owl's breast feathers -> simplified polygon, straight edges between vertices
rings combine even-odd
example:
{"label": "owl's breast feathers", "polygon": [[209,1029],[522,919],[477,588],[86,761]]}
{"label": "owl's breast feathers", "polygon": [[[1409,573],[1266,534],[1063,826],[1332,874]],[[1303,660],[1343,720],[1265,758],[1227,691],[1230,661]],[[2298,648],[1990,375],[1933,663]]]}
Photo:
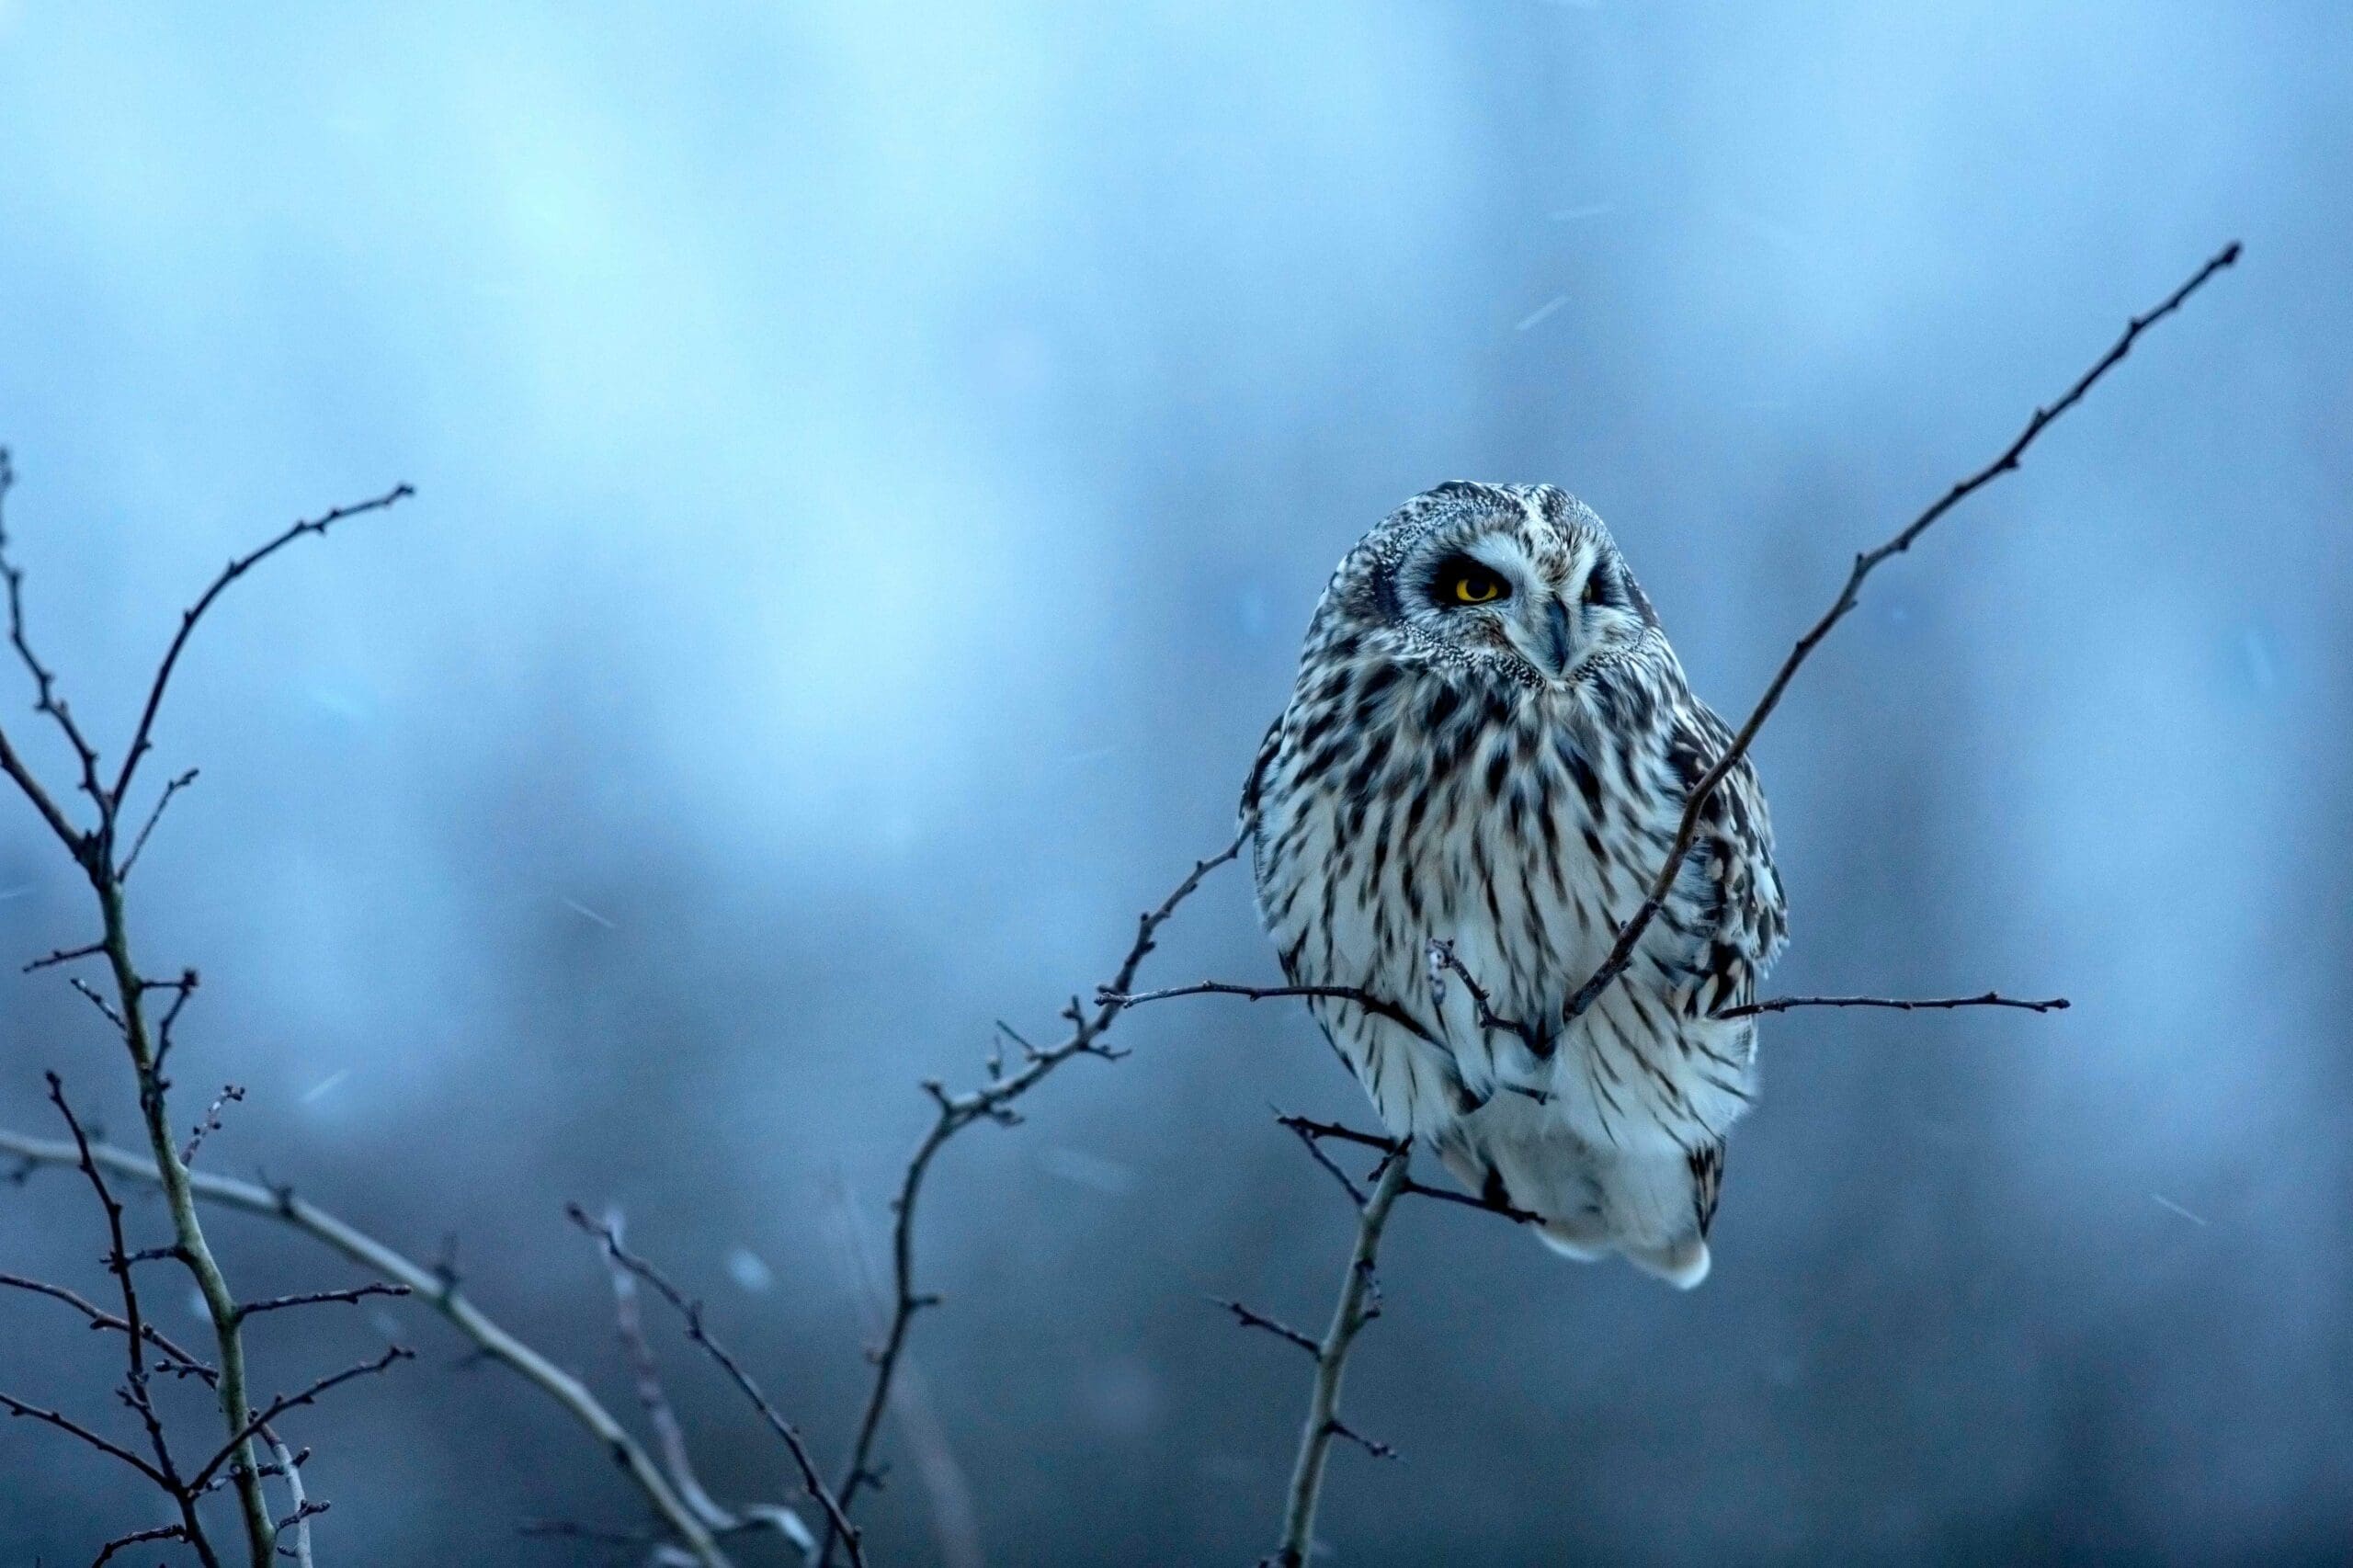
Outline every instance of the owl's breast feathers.
{"label": "owl's breast feathers", "polygon": [[[1785,917],[1762,793],[1745,758],[1712,795],[1672,894],[1620,983],[1574,1025],[1560,1027],[1563,1003],[1601,962],[1621,922],[1635,911],[1672,842],[1691,788],[1730,744],[1726,726],[1693,696],[1662,636],[1563,687],[1495,679],[1438,661],[1404,660],[1345,635],[1311,642],[1291,705],[1267,732],[1245,791],[1262,913],[1292,983],[1364,988],[1407,1010],[1437,1043],[1336,998],[1310,1004],[1345,1062],[1365,1082],[1392,1130],[1438,1136],[1503,1090],[1550,1108],[1568,1130],[1597,1143],[1700,1151],[1712,1147],[1749,1099],[1754,1022],[1710,1016],[1745,1000],[1784,938]],[[1430,939],[1446,939],[1502,1015],[1537,1027],[1542,1052],[1509,1032],[1482,1028],[1460,984],[1434,995],[1426,963]]]}

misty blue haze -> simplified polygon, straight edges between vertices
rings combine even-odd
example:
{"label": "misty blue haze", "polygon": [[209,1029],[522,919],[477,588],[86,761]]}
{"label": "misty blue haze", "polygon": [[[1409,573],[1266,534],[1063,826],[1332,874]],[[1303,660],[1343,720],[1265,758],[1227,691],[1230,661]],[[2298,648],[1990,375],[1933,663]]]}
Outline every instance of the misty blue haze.
{"label": "misty blue haze", "polygon": [[[1738,713],[1863,547],[1995,453],[2144,308],[2233,237],[2247,254],[2006,477],[1878,578],[1759,742],[1794,927],[1776,990],[2067,994],[2068,1014],[1803,1015],[1768,1020],[1762,1104],[1733,1142],[1711,1282],[1688,1298],[1434,1204],[1402,1211],[1348,1407],[1403,1462],[1339,1455],[1323,1520],[1334,1563],[2343,1561],[2353,1540],[2353,1089],[2352,621],[2352,24],[2337,6],[1534,4],[185,6],[0,0],[0,433],[21,475],[7,511],[40,641],[85,718],[117,737],[181,606],[222,562],[290,519],[411,481],[418,496],[240,585],[184,668],[154,767],[202,767],[139,871],[135,934],[153,968],[203,971],[178,1064],[185,1100],[231,1079],[253,1091],[204,1161],[299,1187],[421,1257],[444,1243],[483,1305],[631,1411],[600,1265],[561,1206],[615,1201],[831,1461],[846,1451],[890,1186],[928,1116],[918,1080],[975,1081],[997,1017],[1029,1032],[1108,974],[1137,912],[1230,835],[1233,799],[1333,562],[1403,497],[1450,477],[1562,483],[1609,520],[1705,697]],[[1266,1108],[1363,1119],[1362,1099],[1298,1010],[1203,1000],[1126,1018],[1126,1062],[1073,1063],[1008,1131],[975,1128],[944,1155],[926,1203],[916,1366],[956,1472],[869,1498],[880,1562],[1246,1563],[1271,1547],[1306,1386],[1300,1357],[1221,1316],[1208,1294],[1320,1324],[1345,1259],[1350,1217]],[[255,1328],[267,1389],[403,1341],[423,1358],[302,1421],[323,1562],[603,1562],[516,1530],[548,1517],[633,1528],[639,1504],[577,1427],[420,1310],[395,1302]],[[59,978],[15,963],[87,935],[87,889],[15,798],[0,801],[0,1124],[46,1133],[45,1066],[113,1130],[133,1124],[121,1053]],[[156,1509],[86,1451],[0,1423],[0,1562],[77,1562]],[[43,1301],[0,1299],[0,1387],[110,1417],[111,1353]],[[782,1499],[784,1455],[665,1324],[662,1349],[717,1493]],[[56,1173],[0,1191],[0,1267],[103,1288],[88,1195]],[[1229,871],[1182,914],[1148,978],[1270,977],[1244,876]],[[224,1217],[225,1266],[256,1294],[353,1279],[301,1237]],[[0,721],[63,775],[9,667]]]}

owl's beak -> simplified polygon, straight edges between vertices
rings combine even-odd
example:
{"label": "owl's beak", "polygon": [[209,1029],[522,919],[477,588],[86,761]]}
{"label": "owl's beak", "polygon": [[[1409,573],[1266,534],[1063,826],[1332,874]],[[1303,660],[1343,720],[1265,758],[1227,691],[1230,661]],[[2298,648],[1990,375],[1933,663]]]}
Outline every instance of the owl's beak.
{"label": "owl's beak", "polygon": [[1545,596],[1540,600],[1532,597],[1523,601],[1525,608],[1510,627],[1512,641],[1528,662],[1548,679],[1557,681],[1563,677],[1573,663],[1572,623],[1568,606],[1556,596]]}

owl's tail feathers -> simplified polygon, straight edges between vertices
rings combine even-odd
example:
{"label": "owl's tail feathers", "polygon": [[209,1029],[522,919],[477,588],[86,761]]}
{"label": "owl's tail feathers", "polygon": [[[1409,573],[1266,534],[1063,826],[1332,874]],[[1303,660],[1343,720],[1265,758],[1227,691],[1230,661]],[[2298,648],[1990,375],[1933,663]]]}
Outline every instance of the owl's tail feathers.
{"label": "owl's tail feathers", "polygon": [[1638,1268],[1685,1290],[1703,1283],[1711,1271],[1711,1258],[1706,1242],[1695,1233],[1664,1244],[1645,1245],[1615,1238],[1597,1216],[1587,1216],[1582,1220],[1545,1220],[1539,1227],[1540,1239],[1555,1254],[1580,1262],[1595,1262],[1619,1252]]}
{"label": "owl's tail feathers", "polygon": [[1545,1219],[1539,1226],[1540,1237],[1548,1248],[1558,1255],[1580,1262],[1592,1262],[1603,1259],[1618,1249],[1597,1215],[1589,1214],[1581,1219]]}
{"label": "owl's tail feathers", "polygon": [[1625,1256],[1639,1268],[1682,1290],[1690,1290],[1704,1281],[1711,1271],[1711,1258],[1706,1241],[1697,1234],[1691,1234],[1658,1246],[1622,1245]]}

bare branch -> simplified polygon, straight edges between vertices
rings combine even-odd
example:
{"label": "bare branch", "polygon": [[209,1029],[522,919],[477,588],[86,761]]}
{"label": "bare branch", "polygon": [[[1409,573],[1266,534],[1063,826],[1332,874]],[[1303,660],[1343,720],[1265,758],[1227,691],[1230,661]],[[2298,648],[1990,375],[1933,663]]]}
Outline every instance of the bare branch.
{"label": "bare branch", "polygon": [[1373,1439],[1355,1430],[1336,1417],[1327,1425],[1331,1436],[1357,1444],[1370,1457],[1382,1460],[1392,1460],[1399,1457],[1398,1450],[1392,1445]]}
{"label": "bare branch", "polygon": [[[131,1333],[131,1325],[125,1319],[110,1314],[70,1289],[28,1277],[0,1273],[0,1288],[13,1289],[59,1301],[80,1312],[94,1329]],[[150,1324],[142,1322],[137,1331],[148,1346],[161,1352],[165,1358],[160,1369],[177,1375],[194,1376],[209,1383],[217,1381],[216,1372]]]}
{"label": "bare branch", "polygon": [[369,1298],[402,1298],[413,1294],[410,1285],[377,1281],[351,1288],[297,1293],[242,1304],[239,1309],[240,1319],[248,1319],[267,1312],[320,1304],[358,1302]]}
{"label": "bare branch", "polygon": [[[145,1356],[151,1335],[145,1324],[133,1273],[134,1256],[128,1247],[122,1204],[115,1198],[94,1157],[86,1132],[64,1094],[61,1077],[52,1071],[45,1075],[51,1100],[71,1133],[78,1167],[91,1186],[105,1216],[108,1238],[106,1266],[118,1283],[122,1308],[120,1322],[125,1337],[128,1374],[120,1392],[125,1403],[139,1416],[153,1456],[156,1483],[180,1512],[179,1533],[207,1565],[217,1565],[217,1559],[195,1505],[199,1488],[182,1480],[151,1395]],[[173,1345],[168,1353],[179,1363],[193,1365],[195,1359]],[[218,1377],[205,1380],[217,1390]]]}
{"label": "bare branch", "polygon": [[1427,960],[1433,1008],[1442,1016],[1446,974],[1450,971],[1461,981],[1473,1003],[1475,1018],[1483,1032],[1505,1031],[1516,1035],[1532,1054],[1540,1058],[1550,1056],[1553,1046],[1550,1036],[1532,1024],[1499,1016],[1492,1006],[1490,996],[1456,954],[1452,942],[1433,937],[1427,943]]}
{"label": "bare branch", "polygon": [[[696,1471],[683,1428],[666,1394],[653,1349],[644,1333],[635,1275],[615,1256],[611,1247],[601,1247],[615,1303],[616,1331],[630,1364],[641,1405],[645,1411],[674,1487],[713,1534],[721,1537],[743,1528],[745,1521],[712,1499]],[[798,1516],[784,1508],[773,1512],[791,1522],[789,1529],[780,1523],[771,1524],[805,1546],[814,1542]],[[608,1207],[604,1220],[608,1230],[618,1240],[623,1233],[623,1217],[618,1207]]]}
{"label": "bare branch", "polygon": [[414,494],[412,486],[402,483],[381,495],[358,503],[336,506],[316,519],[298,521],[262,546],[229,562],[182,617],[178,628],[157,668],[124,760],[109,792],[116,810],[125,799],[141,761],[152,746],[152,733],[169,682],[198,623],[231,585],[282,548],[306,534],[324,536],[336,523],[366,514],[385,510]]}
{"label": "bare branch", "polygon": [[229,1103],[244,1101],[245,1092],[241,1085],[227,1085],[210,1105],[203,1118],[193,1131],[190,1138],[181,1151],[180,1157],[182,1165],[191,1165],[203,1142],[210,1133],[220,1131],[222,1112]]}
{"label": "bare branch", "polygon": [[321,1377],[297,1393],[279,1396],[250,1418],[244,1428],[236,1434],[196,1474],[189,1485],[200,1491],[206,1482],[240,1452],[244,1444],[289,1410],[312,1404],[332,1390],[360,1378],[383,1373],[398,1362],[414,1358],[414,1352],[393,1344],[380,1358]]}
{"label": "bare branch", "polygon": [[106,1543],[93,1562],[92,1568],[102,1568],[119,1553],[133,1546],[147,1543],[187,1540],[184,1526],[174,1523],[142,1529],[115,1539]]}
{"label": "bare branch", "polygon": [[49,968],[91,957],[103,956],[107,949],[103,940],[74,948],[55,949],[21,966],[20,973],[29,974]]}
{"label": "bare branch", "polygon": [[115,872],[117,881],[127,881],[165,810],[177,793],[192,785],[199,776],[199,768],[191,767],[169,780],[137,835],[131,850]]}
{"label": "bare branch", "polygon": [[731,1354],[707,1332],[701,1301],[687,1297],[651,1264],[627,1251],[613,1230],[591,1217],[574,1202],[566,1206],[567,1216],[582,1230],[600,1239],[609,1259],[654,1290],[682,1316],[690,1339],[704,1349],[753,1404],[774,1433],[784,1443],[800,1471],[805,1491],[828,1517],[831,1529],[839,1534],[852,1563],[859,1568],[866,1562],[859,1533],[849,1523],[837,1497],[824,1481],[798,1431],[780,1415]]}
{"label": "bare branch", "polygon": [[1106,988],[1097,992],[1098,1004],[1125,1008],[1174,998],[1205,995],[1233,996],[1253,1001],[1290,998],[1325,999],[1349,1003],[1395,1024],[1430,1044],[1439,1043],[1435,1034],[1402,1006],[1359,987],[1290,984],[1258,986],[1215,981],[1203,982],[1134,994]]}
{"label": "bare branch", "polygon": [[155,1034],[154,1070],[159,1076],[175,1043],[174,1031],[181,1014],[199,986],[200,979],[198,970],[187,967],[175,981],[146,983],[149,988],[172,989],[176,994],[158,1022]]}
{"label": "bare branch", "polygon": [[78,1438],[93,1448],[132,1467],[160,1488],[168,1488],[165,1478],[152,1464],[56,1410],[34,1405],[0,1392],[0,1403],[12,1416],[28,1418],[51,1426]]}
{"label": "bare branch", "polygon": [[1358,1333],[1378,1311],[1373,1278],[1380,1244],[1390,1214],[1410,1185],[1410,1150],[1400,1147],[1385,1164],[1359,1218],[1358,1234],[1330,1325],[1316,1349],[1316,1365],[1310,1406],[1295,1463],[1280,1544],[1270,1561],[1279,1568],[1302,1568],[1306,1562],[1331,1443],[1342,1435],[1377,1452],[1381,1449],[1340,1424],[1338,1410],[1347,1357]]}
{"label": "bare branch", "polygon": [[[728,1560],[697,1517],[677,1496],[652,1458],[579,1381],[513,1335],[429,1266],[412,1259],[284,1187],[272,1187],[202,1172],[188,1172],[190,1192],[205,1201],[286,1223],[373,1273],[399,1282],[453,1325],[485,1358],[509,1367],[557,1403],[582,1426],[637,1487],[655,1513],[704,1568],[727,1568]],[[32,1166],[77,1165],[74,1146],[0,1130],[0,1152]],[[101,1143],[91,1145],[94,1163],[117,1175],[158,1186],[162,1180],[154,1165],[127,1151]]]}
{"label": "bare branch", "polygon": [[117,1032],[128,1034],[128,1027],[123,1015],[115,1005],[79,977],[69,977],[68,984],[92,1005]]}
{"label": "bare branch", "polygon": [[1778,997],[1725,1008],[1711,1015],[1716,1019],[1724,1020],[1810,1007],[1859,1007],[1904,1010],[1944,1010],[1983,1006],[2017,1008],[2040,1013],[2067,1010],[2071,1005],[2065,997],[2034,1000],[2013,998],[1991,991],[1972,997],[1906,999],[1863,996],[1792,996]]}
{"label": "bare branch", "polygon": [[1238,1301],[1210,1296],[1212,1302],[1231,1312],[1242,1326],[1264,1330],[1304,1350],[1312,1356],[1319,1355],[1321,1346],[1316,1339],[1277,1320],[1256,1312]]}
{"label": "bare branch", "polygon": [[1541,1223],[1542,1215],[1503,1201],[1430,1186],[1415,1179],[1406,1185],[1407,1195],[1422,1197],[1496,1215],[1522,1224]]}
{"label": "bare branch", "polygon": [[2021,433],[1997,458],[1946,493],[1883,544],[1856,556],[1847,578],[1829,608],[1798,641],[1723,753],[1692,787],[1671,845],[1636,912],[1621,926],[1606,960],[1563,1007],[1563,1025],[1582,1016],[1630,965],[1639,941],[1663,908],[1696,838],[1705,811],[1722,783],[1740,763],[1797,673],[1822,641],[1859,603],[1861,585],[1881,563],[1908,550],[1928,528],[1968,496],[2019,466],[2024,452],[2045,429],[2081,400],[2098,381],[2126,356],[2143,333],[2175,312],[2215,274],[2237,262],[2242,247],[2233,241],[2150,312],[2131,318],[2119,340],[2052,405],[2037,409]]}
{"label": "bare branch", "polygon": [[[9,554],[4,508],[0,510],[0,583],[5,583],[10,642],[36,687],[35,711],[52,720],[76,756],[85,791],[100,810],[102,827],[112,820],[110,803],[98,783],[98,756],[58,694],[53,672],[38,657],[28,638],[22,592],[24,573]],[[66,825],[46,795],[12,761],[7,768],[80,861],[87,840]],[[14,483],[13,468],[6,449],[0,449],[0,509]]]}
{"label": "bare branch", "polygon": [[1309,1140],[1333,1139],[1379,1150],[1387,1153],[1396,1148],[1395,1141],[1382,1134],[1369,1132],[1336,1123],[1321,1121],[1307,1117],[1278,1113],[1279,1123]]}
{"label": "bare branch", "polygon": [[328,1510],[328,1503],[312,1500],[307,1496],[297,1456],[265,1428],[265,1435],[274,1455],[278,1474],[284,1479],[293,1510],[276,1523],[277,1533],[281,1538],[290,1531],[294,1537],[290,1547],[278,1547],[279,1555],[290,1556],[297,1568],[314,1568],[310,1520]]}
{"label": "bare branch", "polygon": [[[1298,1136],[1303,1146],[1316,1163],[1336,1179],[1357,1208],[1360,1210],[1368,1200],[1366,1194],[1349,1176],[1321,1147],[1322,1133],[1303,1119],[1284,1117],[1278,1113],[1278,1122]],[[1379,1141],[1377,1147],[1389,1148],[1387,1141]]]}

